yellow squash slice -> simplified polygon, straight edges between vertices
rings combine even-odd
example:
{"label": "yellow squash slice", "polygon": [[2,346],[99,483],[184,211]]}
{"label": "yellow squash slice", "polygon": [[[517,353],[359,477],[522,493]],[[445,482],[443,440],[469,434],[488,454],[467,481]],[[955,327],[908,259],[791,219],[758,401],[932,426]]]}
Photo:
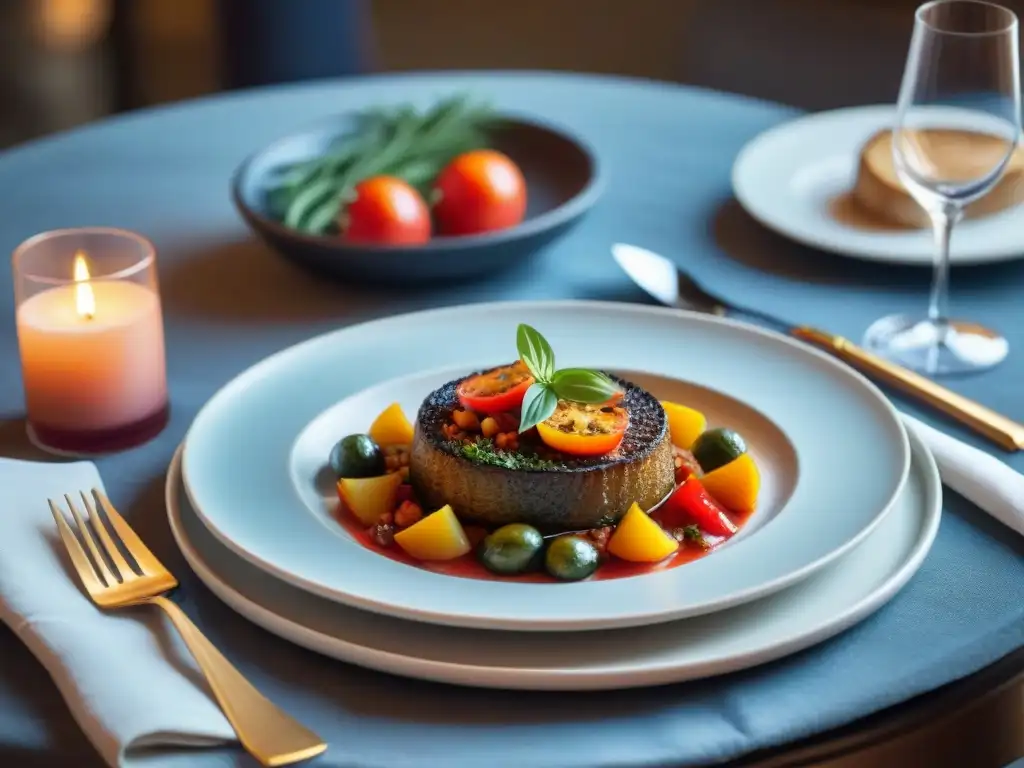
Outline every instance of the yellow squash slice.
{"label": "yellow squash slice", "polygon": [[635,502],[622,518],[608,542],[607,548],[610,553],[626,561],[640,563],[654,563],[662,560],[677,551],[679,543],[640,508]]}
{"label": "yellow squash slice", "polygon": [[461,524],[454,513],[450,505],[446,505],[409,527],[396,533],[394,537],[395,542],[410,556],[422,561],[442,561],[455,559],[471,551],[471,544]]}
{"label": "yellow squash slice", "polygon": [[371,426],[369,432],[370,437],[381,447],[396,445],[408,445],[412,442],[414,433],[413,426],[397,402],[387,407],[374,421]]}
{"label": "yellow squash slice", "polygon": [[758,468],[748,453],[743,453],[739,457],[703,476],[701,482],[705,489],[715,500],[729,511],[737,513],[749,513],[754,511],[760,487],[760,477]]}
{"label": "yellow squash slice", "polygon": [[699,436],[706,429],[707,421],[703,413],[683,405],[663,400],[661,404],[665,410],[671,435],[671,441],[678,448],[688,451]]}
{"label": "yellow squash slice", "polygon": [[402,482],[402,476],[396,473],[366,478],[343,478],[338,481],[337,486],[339,496],[346,507],[361,523],[367,526],[375,525],[384,513],[393,511],[396,505],[398,489]]}

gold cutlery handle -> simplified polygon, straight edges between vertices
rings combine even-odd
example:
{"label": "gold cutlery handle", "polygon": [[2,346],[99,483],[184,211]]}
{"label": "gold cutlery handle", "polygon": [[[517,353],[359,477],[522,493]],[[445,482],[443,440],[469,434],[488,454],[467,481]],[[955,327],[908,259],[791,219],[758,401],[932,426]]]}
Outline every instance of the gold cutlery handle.
{"label": "gold cutlery handle", "polygon": [[807,327],[798,327],[791,331],[793,336],[827,349],[849,364],[895,388],[924,400],[942,412],[980,433],[1008,451],[1020,450],[1024,445],[1024,426],[970,399],[948,389],[930,379],[862,349],[845,338]]}
{"label": "gold cutlery handle", "polygon": [[175,603],[164,597],[158,596],[144,600],[163,609],[174,624],[205,676],[220,706],[246,750],[264,766],[283,766],[313,757],[326,750],[327,745],[314,733],[282,711],[260,693],[214,646]]}

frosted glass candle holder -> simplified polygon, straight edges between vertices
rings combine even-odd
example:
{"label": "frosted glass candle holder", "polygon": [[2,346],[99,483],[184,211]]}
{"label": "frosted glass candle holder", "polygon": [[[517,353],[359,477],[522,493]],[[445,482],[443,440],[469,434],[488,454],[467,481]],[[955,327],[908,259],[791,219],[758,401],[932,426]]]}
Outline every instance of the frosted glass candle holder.
{"label": "frosted glass candle holder", "polygon": [[155,247],[146,238],[125,230],[106,228],[78,228],[40,233],[18,246],[13,255],[17,329],[30,440],[43,450],[63,455],[97,455],[132,448],[155,437],[166,426],[169,416],[163,320],[157,281]]}

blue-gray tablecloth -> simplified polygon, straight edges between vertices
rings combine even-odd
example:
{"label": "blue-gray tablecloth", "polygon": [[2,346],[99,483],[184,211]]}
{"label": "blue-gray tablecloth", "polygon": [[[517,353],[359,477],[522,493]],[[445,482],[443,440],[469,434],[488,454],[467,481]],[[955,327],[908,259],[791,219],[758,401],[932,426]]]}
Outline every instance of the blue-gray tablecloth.
{"label": "blue-gray tablecloth", "polygon": [[[1024,644],[1024,545],[963,501],[950,495],[938,540],[920,573],[888,607],[836,640],[766,667],[703,682],[612,694],[530,694],[478,691],[409,681],[354,668],[291,646],[231,613],[192,578],[170,539],[162,503],[163,473],[196,410],[227,380],[276,349],[354,321],[428,306],[509,298],[596,298],[643,301],[608,256],[611,241],[632,242],[671,255],[724,295],[857,338],[871,321],[887,313],[924,307],[929,276],[926,270],[872,265],[801,248],[759,228],[730,199],[729,174],[733,158],[747,139],[795,114],[777,105],[659,83],[588,76],[498,74],[393,76],[241,93],[131,115],[44,140],[0,156],[0,250],[9,252],[23,239],[41,230],[78,225],[114,225],[139,230],[157,243],[166,320],[173,421],[150,445],[98,462],[109,491],[160,557],[185,577],[180,596],[186,609],[257,685],[328,738],[332,747],[319,765],[362,768],[520,768],[631,768],[712,763],[829,729],[972,673]],[[537,260],[488,282],[402,294],[338,286],[302,273],[253,241],[228,201],[228,177],[247,152],[311,119],[373,102],[412,99],[422,102],[464,86],[489,95],[501,107],[534,112],[573,127],[593,143],[608,166],[609,189],[584,224]],[[0,636],[0,765],[90,765],[95,759],[41,668],[5,629]],[[953,271],[953,310],[1004,330],[1013,348],[1008,362],[990,374],[951,383],[957,390],[1024,420],[1024,268],[1024,262]],[[0,442],[2,454],[34,457],[24,438],[10,276],[0,272]],[[183,766],[234,765],[234,756],[184,758]],[[939,426],[933,415],[901,400],[901,407]],[[1008,462],[1024,470],[1024,456],[1012,456]]]}

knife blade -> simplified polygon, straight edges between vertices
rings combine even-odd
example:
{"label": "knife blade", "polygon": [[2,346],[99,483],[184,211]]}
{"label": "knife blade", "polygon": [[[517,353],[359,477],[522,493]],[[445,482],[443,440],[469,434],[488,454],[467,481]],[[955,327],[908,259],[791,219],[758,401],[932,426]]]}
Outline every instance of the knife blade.
{"label": "knife blade", "polygon": [[663,256],[633,245],[617,243],[612,246],[613,257],[628,276],[651,297],[667,306],[746,321],[761,325],[827,351],[868,376],[926,403],[989,439],[1007,451],[1017,451],[1024,447],[1024,426],[985,406],[944,387],[933,380],[865,350],[844,337],[811,327],[791,324],[766,312],[730,303],[709,292],[688,274]]}

